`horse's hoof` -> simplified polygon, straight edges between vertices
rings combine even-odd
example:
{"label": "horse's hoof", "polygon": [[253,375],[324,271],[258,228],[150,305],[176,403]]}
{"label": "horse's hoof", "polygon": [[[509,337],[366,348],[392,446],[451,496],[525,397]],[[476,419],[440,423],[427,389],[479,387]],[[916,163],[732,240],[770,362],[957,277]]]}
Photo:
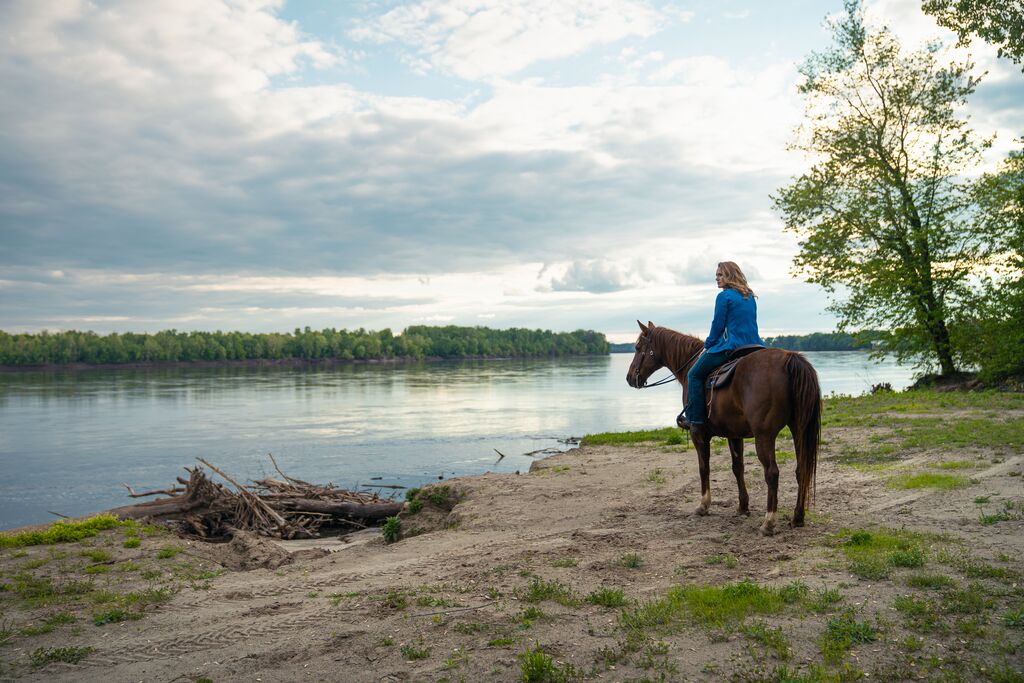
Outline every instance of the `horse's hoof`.
{"label": "horse's hoof", "polygon": [[775,531],[774,526],[761,525],[759,528],[760,535],[768,537],[775,535]]}
{"label": "horse's hoof", "polygon": [[805,523],[803,519],[793,519],[790,524],[791,528],[803,527]]}
{"label": "horse's hoof", "polygon": [[709,509],[703,506],[699,506],[699,507],[695,509],[694,514],[698,516],[707,516],[709,513]]}
{"label": "horse's hoof", "polygon": [[740,516],[749,517],[750,515],[750,510],[748,509],[737,509],[736,513],[736,516]]}

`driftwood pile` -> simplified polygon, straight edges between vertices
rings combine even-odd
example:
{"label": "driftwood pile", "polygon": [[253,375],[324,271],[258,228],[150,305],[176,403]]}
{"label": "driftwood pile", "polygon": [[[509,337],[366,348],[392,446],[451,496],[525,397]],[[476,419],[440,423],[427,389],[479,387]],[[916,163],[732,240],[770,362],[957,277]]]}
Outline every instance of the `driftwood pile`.
{"label": "driftwood pile", "polygon": [[287,539],[320,537],[321,527],[363,527],[399,513],[404,503],[382,499],[378,495],[313,484],[284,475],[271,455],[270,457],[281,479],[263,478],[245,487],[203,458],[196,459],[235,488],[213,481],[202,467],[186,468],[189,478],[177,477],[180,487],[136,493],[126,483],[131,498],[164,495],[168,497],[113,509],[107,512],[123,519],[148,519],[178,522],[182,531],[210,541],[227,540],[238,530],[249,531],[265,536]]}

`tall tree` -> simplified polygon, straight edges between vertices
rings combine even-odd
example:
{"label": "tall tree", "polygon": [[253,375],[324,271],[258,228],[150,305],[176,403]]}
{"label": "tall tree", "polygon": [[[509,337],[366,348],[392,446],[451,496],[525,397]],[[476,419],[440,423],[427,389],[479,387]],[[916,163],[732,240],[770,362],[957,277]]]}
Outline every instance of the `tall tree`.
{"label": "tall tree", "polygon": [[892,346],[901,356],[935,361],[943,375],[953,373],[963,358],[962,350],[954,347],[949,323],[970,299],[969,277],[994,253],[992,243],[974,217],[973,185],[962,173],[977,166],[990,141],[978,138],[956,112],[978,85],[969,63],[940,65],[938,44],[906,54],[888,29],[868,30],[859,1],[847,0],[845,15],[832,23],[834,45],[824,52],[812,53],[800,69],[804,79],[800,89],[807,101],[807,119],[792,147],[805,152],[815,162],[811,169],[772,197],[786,224],[800,238],[800,250],[794,261],[796,271],[828,291],[842,331],[851,327],[890,329]]}
{"label": "tall tree", "polygon": [[999,56],[1009,58],[1018,64],[1024,62],[1024,4],[1019,0],[924,0],[922,8],[925,12],[934,16],[938,24],[957,33],[961,45],[968,44],[972,33],[997,46]]}

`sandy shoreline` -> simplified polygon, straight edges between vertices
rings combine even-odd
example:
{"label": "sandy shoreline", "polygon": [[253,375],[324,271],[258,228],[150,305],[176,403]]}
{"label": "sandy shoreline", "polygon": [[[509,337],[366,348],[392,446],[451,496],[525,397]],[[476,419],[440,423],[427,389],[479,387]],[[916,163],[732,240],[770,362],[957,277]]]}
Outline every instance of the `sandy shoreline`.
{"label": "sandy shoreline", "polygon": [[[815,509],[805,529],[782,528],[774,538],[762,538],[757,531],[766,491],[757,459],[746,458],[752,516],[735,516],[736,490],[727,453],[713,455],[711,516],[693,516],[700,496],[695,454],[670,446],[584,447],[538,461],[530,474],[488,474],[445,482],[461,499],[451,511],[430,507],[403,522],[406,531],[420,526],[424,532],[388,546],[373,532],[319,557],[303,557],[281,567],[228,572],[205,581],[208,588],[185,588],[140,620],[102,626],[82,625],[73,643],[95,649],[77,664],[54,663],[38,669],[20,663],[2,673],[32,680],[301,680],[518,680],[522,673],[521,653],[539,646],[557,666],[597,680],[656,679],[660,670],[667,680],[716,680],[746,671],[770,672],[784,662],[767,657],[736,629],[718,634],[694,627],[651,633],[651,653],[622,653],[621,609],[587,603],[584,598],[602,589],[621,590],[629,606],[663,597],[673,586],[751,581],[770,587],[801,581],[811,590],[840,589],[843,603],[867,618],[896,619],[892,601],[908,590],[900,580],[868,581],[853,575],[836,555],[834,535],[847,528],[901,527],[945,535],[967,544],[971,556],[1014,572],[1024,571],[1024,521],[979,526],[975,500],[980,494],[1012,501],[1021,498],[1020,452],[923,451],[912,456],[911,465],[922,466],[954,457],[976,459],[972,486],[952,491],[892,490],[877,474],[836,465],[836,455],[866,435],[850,430],[833,430],[819,463]],[[824,617],[784,615],[768,618],[788,634],[793,656],[784,663],[795,671],[821,659],[817,644]],[[857,647],[852,660],[865,670],[893,664],[902,626],[891,626],[894,636]],[[31,649],[69,642],[57,632],[26,641],[7,642],[1,652],[7,663],[23,660]],[[791,510],[796,498],[792,459],[781,463],[780,510]],[[531,586],[559,585],[580,600],[530,602]],[[1006,583],[1000,599],[1012,608],[1022,592]],[[216,559],[216,550],[185,546],[186,553]],[[131,554],[112,543],[118,561]],[[1024,419],[1018,410],[1006,419]],[[951,571],[932,561],[935,571]]]}

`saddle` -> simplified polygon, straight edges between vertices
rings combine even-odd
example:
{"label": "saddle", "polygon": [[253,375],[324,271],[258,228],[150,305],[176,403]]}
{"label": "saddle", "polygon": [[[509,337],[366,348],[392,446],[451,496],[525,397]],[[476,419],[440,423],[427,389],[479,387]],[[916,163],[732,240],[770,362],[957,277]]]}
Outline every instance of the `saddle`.
{"label": "saddle", "polygon": [[732,350],[729,355],[729,359],[725,363],[714,370],[706,379],[706,389],[711,390],[725,386],[731,381],[735,368],[740,359],[749,354],[762,350],[767,347],[757,345],[744,345]]}

